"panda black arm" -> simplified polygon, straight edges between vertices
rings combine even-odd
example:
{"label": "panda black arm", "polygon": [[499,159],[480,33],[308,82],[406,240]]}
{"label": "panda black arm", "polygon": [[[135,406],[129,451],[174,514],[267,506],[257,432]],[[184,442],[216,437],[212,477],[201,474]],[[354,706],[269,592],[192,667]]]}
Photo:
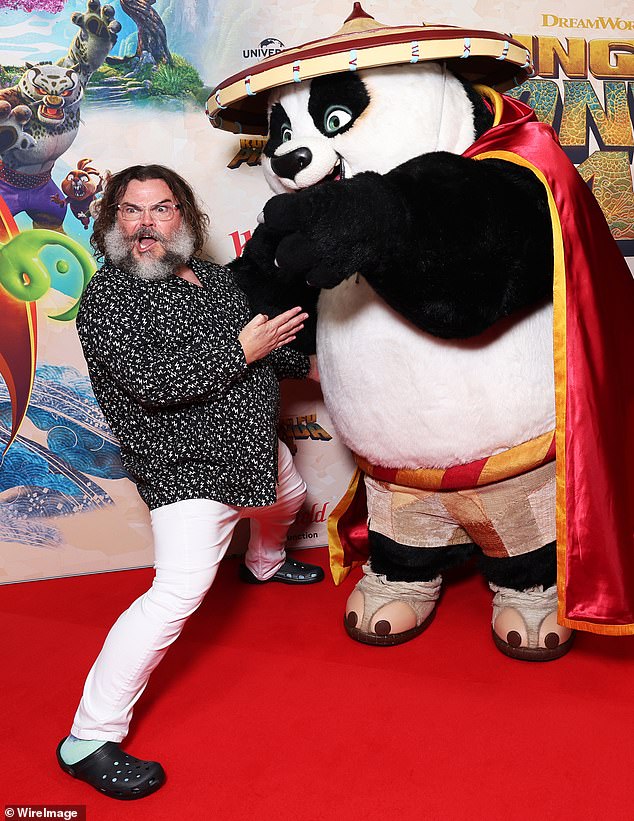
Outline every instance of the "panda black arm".
{"label": "panda black arm", "polygon": [[264,226],[259,225],[243,248],[242,255],[227,265],[233,271],[235,280],[241,289],[247,294],[253,312],[274,315],[282,310],[276,311],[276,307],[283,300],[286,281],[291,278],[288,274],[284,276],[278,271],[276,276],[272,276],[272,272],[275,250],[280,240],[280,235]]}
{"label": "panda black arm", "polygon": [[408,232],[416,241],[405,248],[399,261],[404,265],[396,283],[390,273],[389,260],[363,273],[375,289],[389,304],[424,330],[441,337],[467,337],[480,333],[499,319],[552,295],[553,270],[552,231],[545,188],[530,170],[503,160],[473,160],[447,153],[435,153],[414,159],[386,175],[386,181],[395,186],[406,206]]}
{"label": "panda black arm", "polygon": [[288,234],[275,252],[282,271],[301,271],[312,284],[329,288],[358,271],[388,303],[421,329],[444,338],[475,336],[504,316],[544,299],[552,290],[552,234],[545,191],[531,171],[502,160],[472,160],[442,151],[417,157],[383,175],[366,171],[342,183],[329,183],[293,195],[273,198],[264,209],[266,224]]}
{"label": "panda black arm", "polygon": [[281,270],[274,265],[275,252],[281,237],[279,233],[269,230],[266,226],[260,225],[255,230],[250,240],[246,243],[241,256],[230,262],[228,266],[233,272],[235,281],[248,298],[252,314],[262,313],[272,317],[296,306],[300,306],[310,315],[292,346],[303,353],[312,354],[316,349],[316,305],[320,289],[306,285],[305,279]]}

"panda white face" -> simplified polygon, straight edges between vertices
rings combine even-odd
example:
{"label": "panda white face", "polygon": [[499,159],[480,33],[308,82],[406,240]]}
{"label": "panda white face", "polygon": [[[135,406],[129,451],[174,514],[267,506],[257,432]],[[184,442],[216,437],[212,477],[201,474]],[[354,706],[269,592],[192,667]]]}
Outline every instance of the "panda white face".
{"label": "panda white face", "polygon": [[363,171],[384,173],[412,158],[431,151],[448,151],[461,154],[474,140],[473,107],[460,81],[440,64],[427,63],[411,66],[394,66],[358,72],[329,75],[273,91],[269,103],[269,140],[264,151],[263,168],[266,179],[275,193],[289,193],[329,180],[339,181]]}

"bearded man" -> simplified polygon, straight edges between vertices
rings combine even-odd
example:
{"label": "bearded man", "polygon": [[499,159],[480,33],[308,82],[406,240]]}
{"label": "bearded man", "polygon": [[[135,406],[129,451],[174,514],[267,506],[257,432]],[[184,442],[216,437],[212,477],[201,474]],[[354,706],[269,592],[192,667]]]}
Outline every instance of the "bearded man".
{"label": "bearded man", "polygon": [[286,559],[284,546],[287,532],[305,498],[306,486],[294,468],[288,448],[276,439],[280,378],[318,376],[311,358],[287,348],[308,316],[299,306],[273,319],[260,314],[251,319],[247,300],[228,269],[200,258],[209,219],[200,211],[190,186],[174,172],[160,165],[129,167],[110,178],[100,204],[91,241],[98,256],[106,260],[83,294],[76,323],[94,391],[107,421],[120,442],[122,460],[151,512],[156,574],[151,588],[123,613],[112,628],[86,682],[70,735],[59,744],[56,757],[63,770],[113,798],[135,800],[161,787],[166,777],[160,763],[138,759],[122,751],[118,744],[126,737],[133,709],[152,672],[209,590],[238,520],[251,517],[251,535],[241,574],[244,582],[308,584],[322,580],[322,568]]}

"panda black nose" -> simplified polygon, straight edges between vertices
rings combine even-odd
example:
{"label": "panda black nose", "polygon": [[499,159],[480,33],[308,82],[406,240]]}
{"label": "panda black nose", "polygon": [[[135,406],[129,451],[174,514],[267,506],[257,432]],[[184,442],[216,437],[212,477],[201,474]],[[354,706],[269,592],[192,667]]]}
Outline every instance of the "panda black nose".
{"label": "panda black nose", "polygon": [[300,147],[289,153],[279,157],[272,157],[271,164],[272,169],[277,176],[289,179],[294,179],[297,174],[311,163],[312,159],[312,152],[306,147]]}

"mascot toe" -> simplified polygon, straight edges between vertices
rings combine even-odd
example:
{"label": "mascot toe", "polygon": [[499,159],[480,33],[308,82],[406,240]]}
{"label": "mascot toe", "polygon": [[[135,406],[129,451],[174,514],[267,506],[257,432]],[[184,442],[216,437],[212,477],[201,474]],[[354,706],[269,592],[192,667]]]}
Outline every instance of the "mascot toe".
{"label": "mascot toe", "polygon": [[229,130],[269,134],[261,165],[275,196],[266,204],[258,228],[233,267],[255,310],[272,314],[300,303],[317,317],[298,344],[317,353],[324,401],[340,438],[354,453],[359,469],[331,521],[331,565],[336,582],[364,558],[363,575],[348,599],[343,623],[351,638],[373,645],[394,645],[417,637],[433,620],[445,573],[474,557],[493,594],[492,641],[507,657],[549,661],[569,651],[574,628],[615,634],[633,632],[632,504],[613,488],[633,488],[632,461],[621,458],[625,430],[633,418],[634,379],[624,353],[632,348],[633,281],[596,202],[561,149],[554,134],[525,104],[498,91],[522,81],[531,69],[527,49],[506,35],[440,26],[384,27],[356,6],[338,35],[278,54],[218,85],[209,100],[211,123]]}
{"label": "mascot toe", "polygon": [[359,641],[370,644],[398,644],[408,640],[419,634],[429,625],[435,613],[435,605],[440,593],[441,577],[428,582],[404,582],[388,581],[386,575],[375,573],[369,563],[363,566],[364,575],[350,596],[346,605],[344,624],[349,635]]}

